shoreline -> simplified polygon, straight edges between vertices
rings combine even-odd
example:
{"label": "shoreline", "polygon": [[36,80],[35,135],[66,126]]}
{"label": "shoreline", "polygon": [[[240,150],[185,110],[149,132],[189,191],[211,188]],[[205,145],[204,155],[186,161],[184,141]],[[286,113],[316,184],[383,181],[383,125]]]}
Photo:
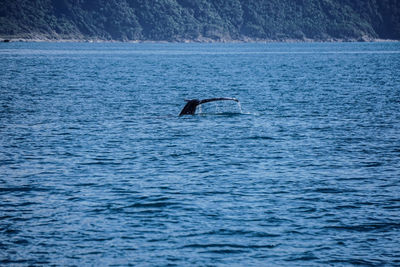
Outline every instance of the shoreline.
{"label": "shoreline", "polygon": [[335,38],[321,39],[310,39],[306,38],[302,39],[293,39],[289,38],[279,39],[258,39],[254,38],[232,39],[219,39],[219,40],[203,37],[195,39],[160,40],[109,40],[97,38],[49,38],[43,37],[31,38],[11,36],[0,36],[0,42],[4,43],[19,42],[30,42],[67,43],[156,43],[162,43],[164,44],[173,43],[225,43],[229,44],[238,43],[348,43],[363,42],[367,43],[390,42],[400,42],[400,40],[392,39],[385,39],[364,37],[356,39],[354,38],[339,39]]}

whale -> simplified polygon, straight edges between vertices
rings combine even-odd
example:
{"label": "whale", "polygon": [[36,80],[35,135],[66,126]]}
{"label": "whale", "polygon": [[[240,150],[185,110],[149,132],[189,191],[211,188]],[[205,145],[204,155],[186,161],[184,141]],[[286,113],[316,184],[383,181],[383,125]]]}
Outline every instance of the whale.
{"label": "whale", "polygon": [[195,113],[197,106],[206,103],[216,101],[232,101],[239,102],[239,100],[235,98],[230,98],[225,97],[221,98],[211,98],[199,100],[200,99],[196,99],[184,100],[187,102],[186,104],[181,111],[179,115],[179,116],[186,115],[195,115]]}

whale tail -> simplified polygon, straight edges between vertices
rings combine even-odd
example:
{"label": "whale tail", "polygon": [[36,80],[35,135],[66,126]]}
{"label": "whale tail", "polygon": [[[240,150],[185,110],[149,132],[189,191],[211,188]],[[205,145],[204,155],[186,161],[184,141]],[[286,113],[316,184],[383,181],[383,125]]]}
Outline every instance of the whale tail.
{"label": "whale tail", "polygon": [[179,116],[186,115],[194,115],[197,107],[198,105],[210,102],[217,101],[231,100],[232,101],[239,102],[239,100],[235,98],[208,98],[210,99],[197,100],[199,99],[185,100],[187,102],[183,109],[181,111],[179,115]]}
{"label": "whale tail", "polygon": [[184,100],[187,102],[183,109],[181,111],[179,115],[179,116],[186,115],[194,115],[197,107],[200,103],[200,100],[196,99],[192,99],[194,100]]}

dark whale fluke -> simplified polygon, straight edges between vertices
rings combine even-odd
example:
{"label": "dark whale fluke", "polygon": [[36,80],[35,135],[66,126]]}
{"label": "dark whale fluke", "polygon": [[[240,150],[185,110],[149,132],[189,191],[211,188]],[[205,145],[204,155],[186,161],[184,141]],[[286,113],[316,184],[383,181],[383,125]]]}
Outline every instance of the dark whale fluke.
{"label": "dark whale fluke", "polygon": [[205,99],[201,100],[195,99],[189,100],[185,100],[187,103],[182,110],[179,115],[179,116],[186,115],[194,115],[196,110],[196,107],[201,104],[203,104],[209,102],[217,101],[228,100],[239,102],[239,100],[235,98],[212,98],[208,99]]}

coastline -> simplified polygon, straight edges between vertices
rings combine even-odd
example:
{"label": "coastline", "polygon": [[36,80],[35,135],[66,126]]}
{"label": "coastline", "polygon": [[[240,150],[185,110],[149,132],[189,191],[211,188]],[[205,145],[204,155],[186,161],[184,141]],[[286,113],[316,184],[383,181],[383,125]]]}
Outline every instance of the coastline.
{"label": "coastline", "polygon": [[117,40],[113,39],[91,38],[81,36],[77,37],[66,37],[68,38],[50,37],[37,35],[33,37],[11,36],[0,36],[0,42],[4,43],[15,42],[38,42],[61,43],[133,43],[332,43],[355,42],[400,42],[400,40],[392,39],[387,39],[373,38],[368,36],[364,36],[360,38],[340,38],[313,39],[305,38],[299,39],[291,38],[267,39],[243,37],[239,39],[232,39],[228,38],[224,39],[214,39],[205,37],[201,37],[194,39],[179,39],[179,38],[171,40]]}

